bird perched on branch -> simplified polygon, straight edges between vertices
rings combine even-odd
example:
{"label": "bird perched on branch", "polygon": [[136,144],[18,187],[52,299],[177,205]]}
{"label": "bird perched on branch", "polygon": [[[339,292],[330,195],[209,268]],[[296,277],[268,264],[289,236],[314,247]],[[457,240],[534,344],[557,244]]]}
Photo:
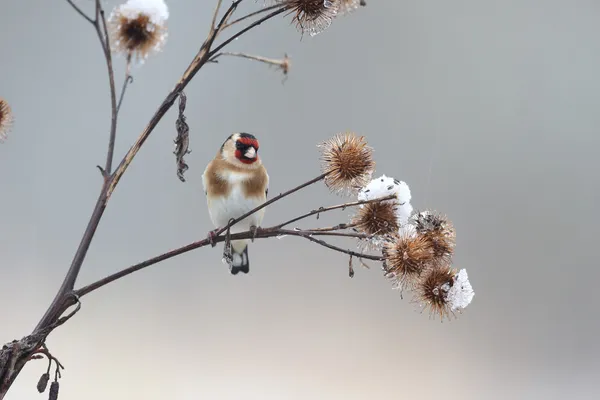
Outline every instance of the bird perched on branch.
{"label": "bird perched on branch", "polygon": [[[240,217],[265,202],[268,193],[269,177],[258,155],[259,143],[255,136],[247,133],[234,133],[227,138],[219,150],[215,158],[209,162],[202,176],[203,187],[206,195],[210,218],[217,229],[225,227],[231,219]],[[229,264],[231,273],[235,275],[240,272],[249,273],[248,239],[231,241],[231,253],[225,245],[224,256]],[[231,227],[231,233],[256,230],[260,225],[264,216],[264,207]],[[216,230],[209,233],[209,239],[214,240]]]}

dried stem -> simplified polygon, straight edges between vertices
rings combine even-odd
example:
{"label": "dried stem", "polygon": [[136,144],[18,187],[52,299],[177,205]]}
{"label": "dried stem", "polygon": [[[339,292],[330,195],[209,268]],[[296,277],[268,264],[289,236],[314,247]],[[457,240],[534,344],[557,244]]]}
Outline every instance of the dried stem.
{"label": "dried stem", "polygon": [[[229,240],[252,239],[253,237],[257,239],[263,239],[286,235],[301,237],[336,251],[358,257],[377,261],[381,261],[383,258],[377,255],[371,255],[353,251],[332,245],[322,240],[314,238],[313,236],[338,236],[354,238],[366,238],[365,234],[350,233],[320,232],[316,230],[291,230],[281,229],[277,227],[260,228],[255,232],[251,230],[230,235]],[[142,269],[199,248],[212,245],[210,239],[206,238],[189,244],[170,251],[144,261],[129,267],[74,291],[80,298],[108,284]],[[214,238],[214,243],[224,242],[228,240],[228,236],[220,236]]]}
{"label": "dried stem", "polygon": [[96,22],[91,18],[84,13],[72,0],[67,0],[67,1],[73,8],[76,12],[86,20],[93,25],[95,25]]}
{"label": "dried stem", "polygon": [[278,9],[278,8],[282,7],[282,4],[276,4],[261,9],[254,12],[250,13],[231,22],[224,25],[221,29],[226,29],[233,25],[241,22],[245,20],[272,10]]}
{"label": "dried stem", "polygon": [[222,4],[222,0],[217,0],[217,2],[213,16],[211,24],[211,29],[210,33],[217,29],[216,22],[218,15],[219,12]]}
{"label": "dried stem", "polygon": [[131,76],[127,71],[126,76],[121,91],[120,97],[117,106],[117,114],[119,113],[124,97],[127,88],[129,83],[130,84],[134,82],[133,76]]}
{"label": "dried stem", "polygon": [[209,61],[213,62],[221,56],[231,56],[235,57],[244,58],[256,61],[281,68],[284,74],[288,73],[290,65],[290,60],[286,53],[283,59],[273,59],[260,56],[252,55],[244,53],[222,52],[212,57]]}

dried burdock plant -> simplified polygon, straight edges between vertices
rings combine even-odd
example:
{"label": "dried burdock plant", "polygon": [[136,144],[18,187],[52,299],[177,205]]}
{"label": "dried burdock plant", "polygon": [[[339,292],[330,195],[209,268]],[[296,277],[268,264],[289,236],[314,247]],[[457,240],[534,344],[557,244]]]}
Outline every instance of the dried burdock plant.
{"label": "dried burdock plant", "polygon": [[1,98],[0,99],[0,143],[6,140],[11,129],[13,124],[13,116],[11,108],[7,101]]}
{"label": "dried burdock plant", "polygon": [[310,36],[315,36],[327,29],[331,25],[332,21],[336,16],[339,8],[340,0],[281,0],[282,4],[286,5],[290,13],[294,15],[292,20],[295,24],[299,31],[303,33],[308,32]]}
{"label": "dried burdock plant", "polygon": [[451,221],[441,214],[431,211],[422,211],[414,214],[411,218],[411,223],[415,228],[416,232],[430,241],[436,256],[441,261],[450,259],[454,252],[456,235],[455,230]]}
{"label": "dried burdock plant", "polygon": [[114,8],[108,20],[111,40],[114,51],[123,53],[128,57],[143,62],[151,53],[160,51],[164,45],[168,35],[166,23],[169,16],[168,8],[163,0],[128,0],[127,2]]}
{"label": "dried burdock plant", "polygon": [[358,208],[350,223],[357,232],[366,234],[370,237],[366,240],[371,246],[377,248],[381,243],[381,238],[386,235],[397,233],[400,227],[397,216],[398,208],[398,202],[394,200],[389,201],[385,201],[369,203],[365,204]]}
{"label": "dried burdock plant", "polygon": [[468,305],[471,301],[474,295],[467,273],[464,269],[459,271],[447,265],[427,270],[419,280],[415,287],[415,301],[430,312],[430,316],[439,316],[441,320],[454,316]]}
{"label": "dried burdock plant", "polygon": [[322,167],[323,173],[326,174],[325,183],[331,191],[344,195],[356,193],[369,182],[375,167],[375,163],[372,156],[373,150],[367,143],[364,137],[351,132],[341,134],[337,134],[332,138],[320,144]]}
{"label": "dried burdock plant", "polygon": [[[447,316],[461,310],[471,302],[473,292],[465,271],[456,272],[450,265],[455,243],[455,233],[451,222],[438,214],[429,212],[413,214],[410,190],[405,182],[384,175],[371,180],[375,165],[372,149],[363,137],[351,132],[341,133],[320,144],[322,171],[320,175],[272,197],[214,231],[210,238],[203,238],[137,263],[82,287],[76,285],[89,248],[114,190],[142,147],[164,116],[179,98],[179,113],[176,123],[175,153],[179,180],[185,181],[183,176],[188,167],[183,157],[189,153],[190,128],[185,117],[186,101],[184,90],[200,69],[221,55],[236,55],[276,66],[287,74],[290,67],[289,57],[278,60],[238,53],[224,53],[225,47],[250,30],[273,18],[288,12],[293,15],[293,21],[302,32],[308,32],[313,36],[327,28],[335,16],[355,9],[365,1],[339,0],[272,0],[270,5],[240,17],[234,16],[243,0],[232,0],[225,10],[220,9],[225,2],[218,0],[207,37],[197,45],[198,50],[182,75],[167,94],[127,152],[113,169],[114,153],[120,109],[127,86],[131,81],[129,66],[132,59],[143,61],[150,53],[161,50],[167,36],[168,9],[163,0],[128,0],[113,10],[107,24],[101,0],[95,0],[95,16],[89,16],[72,0],[67,0],[68,4],[95,29],[100,42],[106,63],[110,91],[111,119],[106,160],[102,172],[101,189],[83,235],[61,285],[33,332],[0,348],[0,400],[4,397],[26,363],[43,353],[57,365],[49,391],[50,399],[57,400],[61,365],[47,350],[44,343],[53,330],[65,323],[81,308],[79,299],[111,283],[150,266],[202,247],[209,247],[216,243],[292,236],[348,256],[348,276],[354,276],[353,259],[367,267],[363,260],[381,262],[386,276],[398,286],[411,288],[419,302],[441,316]],[[240,231],[231,227],[264,208],[322,180],[333,193],[357,196],[357,200],[327,207],[322,206],[273,226]],[[351,222],[309,229],[286,229],[287,225],[323,213],[357,207]],[[120,96],[116,96],[112,52],[125,53],[128,67]],[[335,245],[325,240],[332,237],[364,242],[381,243],[378,254],[368,254],[372,248],[353,250]],[[5,138],[12,122],[12,114],[7,102],[0,98],[0,139]],[[50,369],[39,380],[38,391],[47,391]],[[221,36],[244,23],[246,25],[230,35]]]}
{"label": "dried burdock plant", "polygon": [[383,254],[383,268],[385,277],[391,279],[395,286],[402,288],[412,288],[417,280],[424,272],[432,267],[435,258],[431,244],[427,239],[419,235],[412,235],[404,233],[399,233],[387,237],[383,245],[382,256]]}

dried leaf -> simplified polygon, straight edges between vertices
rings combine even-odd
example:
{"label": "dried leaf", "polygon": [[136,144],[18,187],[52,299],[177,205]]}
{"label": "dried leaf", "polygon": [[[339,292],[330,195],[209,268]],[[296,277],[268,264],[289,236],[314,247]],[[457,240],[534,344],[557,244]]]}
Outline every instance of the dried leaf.
{"label": "dried leaf", "polygon": [[187,99],[185,93],[182,91],[179,95],[179,114],[176,123],[177,137],[174,142],[175,144],[175,149],[174,154],[176,155],[177,171],[177,175],[181,182],[185,182],[185,179],[183,175],[189,168],[183,157],[190,153],[189,146],[189,127],[186,121],[186,118],[184,114]]}

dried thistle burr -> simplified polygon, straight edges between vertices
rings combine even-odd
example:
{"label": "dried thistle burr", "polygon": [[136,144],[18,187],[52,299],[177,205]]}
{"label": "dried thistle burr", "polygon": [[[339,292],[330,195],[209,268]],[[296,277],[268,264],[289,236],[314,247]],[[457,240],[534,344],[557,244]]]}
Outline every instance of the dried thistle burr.
{"label": "dried thistle burr", "polygon": [[399,226],[397,215],[398,202],[394,200],[385,200],[365,204],[358,208],[356,213],[352,219],[351,223],[357,231],[371,237],[365,242],[373,248],[379,248],[383,241],[382,237],[398,232]]}
{"label": "dried thistle burr", "polygon": [[459,312],[471,303],[474,294],[465,269],[459,271],[447,265],[437,268],[429,269],[423,274],[415,288],[415,301],[425,308],[429,310],[431,316],[439,315],[441,320],[455,316],[457,311]]}
{"label": "dried thistle burr", "polygon": [[415,228],[418,235],[421,235],[431,242],[435,256],[441,261],[446,261],[450,259],[454,253],[456,233],[452,223],[447,217],[435,212],[429,211],[415,213],[411,218],[411,222]]}
{"label": "dried thistle burr", "polygon": [[113,51],[125,54],[128,59],[132,59],[142,62],[152,53],[161,51],[168,36],[166,22],[169,15],[167,6],[163,0],[130,0],[114,8],[108,20],[110,37]]}
{"label": "dried thistle burr", "polygon": [[375,165],[372,155],[373,150],[367,144],[363,136],[358,136],[351,132],[341,134],[337,134],[332,138],[320,144],[322,167],[323,173],[327,174],[324,180],[327,187],[332,191],[339,194],[355,194],[370,181]]}
{"label": "dried thistle burr", "polygon": [[286,6],[289,11],[288,15],[294,13],[293,21],[300,32],[308,32],[310,36],[315,36],[328,28],[337,14],[341,0],[279,0],[279,2]]}
{"label": "dried thistle burr", "polygon": [[434,266],[435,255],[431,242],[422,236],[402,233],[387,236],[383,244],[382,254],[384,259],[383,266],[385,276],[393,281],[395,286],[402,288],[412,288],[423,273]]}
{"label": "dried thistle burr", "polygon": [[13,116],[11,108],[7,101],[1,98],[0,99],[0,143],[7,139],[9,133],[12,127],[13,121]]}

